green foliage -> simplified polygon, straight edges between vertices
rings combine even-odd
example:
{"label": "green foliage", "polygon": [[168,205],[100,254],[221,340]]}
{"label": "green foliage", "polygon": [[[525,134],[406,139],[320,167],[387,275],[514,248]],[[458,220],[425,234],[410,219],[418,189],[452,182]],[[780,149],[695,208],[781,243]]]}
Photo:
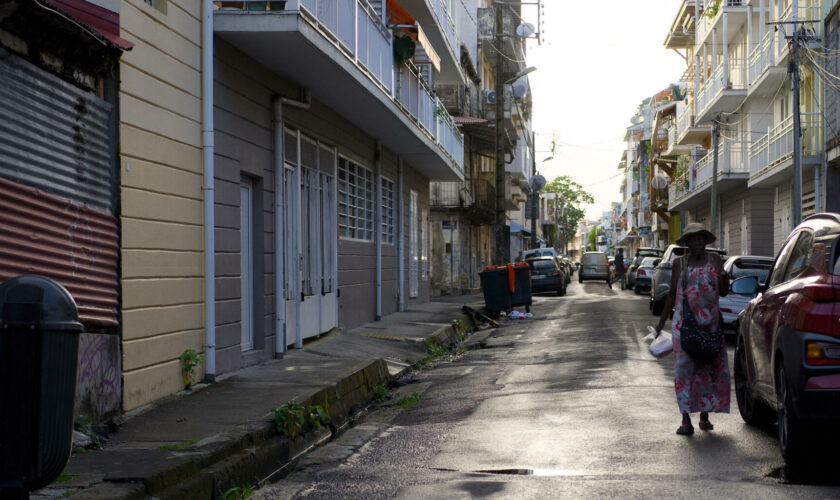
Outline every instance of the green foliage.
{"label": "green foliage", "polygon": [[390,399],[392,396],[387,389],[383,384],[379,384],[374,387],[373,396],[375,401],[380,402]]}
{"label": "green foliage", "polygon": [[232,487],[223,493],[223,500],[239,500],[250,497],[253,493],[251,489],[247,487]]}
{"label": "green foliage", "polygon": [[574,238],[579,222],[584,219],[585,215],[584,205],[594,203],[594,198],[589,192],[585,191],[581,185],[568,176],[558,176],[547,184],[543,191],[547,193],[558,193],[558,210],[560,210],[560,223],[564,226],[559,235],[563,242],[567,242]]}
{"label": "green foliage", "polygon": [[712,20],[717,14],[719,10],[720,4],[720,0],[712,0],[708,5],[707,3],[705,10],[703,11],[703,15]]}
{"label": "green foliage", "polygon": [[442,356],[446,354],[448,351],[447,347],[439,344],[437,342],[430,339],[425,340],[428,355],[425,359],[429,361]]}
{"label": "green foliage", "polygon": [[404,396],[399,399],[396,404],[402,408],[411,408],[417,405],[420,401],[421,397],[419,393],[415,392],[410,396]]}
{"label": "green foliage", "polygon": [[588,237],[588,244],[587,248],[591,251],[595,251],[597,247],[596,242],[597,244],[597,228],[594,228],[589,232]]}
{"label": "green foliage", "polygon": [[182,371],[186,388],[192,387],[196,381],[196,368],[201,362],[201,357],[194,349],[187,349],[180,355],[180,359],[182,362]]}
{"label": "green foliage", "polygon": [[303,432],[307,425],[311,428],[316,430],[329,423],[329,419],[328,412],[320,405],[316,405],[305,408],[294,400],[278,408],[271,408],[276,429],[280,434],[289,438],[293,439]]}
{"label": "green foliage", "polygon": [[183,449],[196,443],[198,440],[192,439],[193,440],[188,440],[178,443],[158,446],[158,449],[166,451],[174,451]]}
{"label": "green foliage", "polygon": [[278,408],[271,408],[270,410],[274,416],[273,418],[277,431],[281,434],[293,440],[301,431],[306,421],[306,419],[303,406],[293,400]]}
{"label": "green foliage", "polygon": [[54,480],[52,484],[60,484],[68,481],[77,476],[76,474],[70,474],[65,471],[62,471],[60,475]]}

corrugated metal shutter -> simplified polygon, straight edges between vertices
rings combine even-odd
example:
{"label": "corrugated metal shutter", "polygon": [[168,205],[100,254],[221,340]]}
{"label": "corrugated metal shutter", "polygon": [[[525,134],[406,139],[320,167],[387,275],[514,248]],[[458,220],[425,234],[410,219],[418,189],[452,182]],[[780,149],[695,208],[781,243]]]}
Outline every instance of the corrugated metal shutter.
{"label": "corrugated metal shutter", "polygon": [[111,104],[62,80],[55,76],[0,48],[0,157],[0,177],[40,189],[54,195],[79,202],[113,214],[114,175],[109,127]]}
{"label": "corrugated metal shutter", "polygon": [[0,178],[0,282],[20,274],[40,274],[52,278],[67,288],[77,302],[81,323],[109,326],[117,326],[118,294],[117,270],[119,247],[116,217],[110,214],[47,194],[42,191]]}

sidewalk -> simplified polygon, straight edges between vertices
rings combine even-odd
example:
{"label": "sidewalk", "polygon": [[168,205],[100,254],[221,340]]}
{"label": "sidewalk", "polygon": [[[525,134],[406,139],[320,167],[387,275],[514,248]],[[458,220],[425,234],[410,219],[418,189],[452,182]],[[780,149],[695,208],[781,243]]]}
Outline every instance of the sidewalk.
{"label": "sidewalk", "polygon": [[[284,358],[241,370],[207,385],[202,384],[145,410],[128,414],[122,427],[110,436],[103,449],[74,454],[65,471],[71,479],[31,494],[36,498],[71,496],[75,499],[90,498],[219,498],[231,487],[252,486],[264,479],[281,477],[299,457],[346,428],[371,401],[374,388],[381,384],[387,386],[391,378],[411,369],[409,360],[419,360],[427,355],[427,341],[447,345],[457,342],[462,336],[452,328],[452,321],[458,318],[467,331],[473,329],[472,321],[460,311],[464,304],[480,310],[484,303],[479,295],[436,299],[350,331],[331,333],[288,352]],[[295,400],[303,406],[320,405],[330,414],[330,426],[292,440],[280,437],[274,428],[269,409]]]}

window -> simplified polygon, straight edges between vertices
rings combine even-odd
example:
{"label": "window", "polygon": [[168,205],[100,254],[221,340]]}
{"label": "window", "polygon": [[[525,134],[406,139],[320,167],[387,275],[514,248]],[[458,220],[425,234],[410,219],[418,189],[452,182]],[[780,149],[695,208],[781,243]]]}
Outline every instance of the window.
{"label": "window", "polygon": [[382,224],[381,231],[383,243],[393,245],[395,240],[394,193],[394,183],[386,178],[381,177],[382,187],[382,198],[381,202],[382,218]]}
{"label": "window", "polygon": [[372,171],[358,165],[344,158],[339,158],[339,210],[339,233],[340,237],[372,241],[374,233],[374,177]]}
{"label": "window", "polygon": [[143,0],[146,4],[154,8],[164,14],[168,13],[167,12],[167,0]]}
{"label": "window", "polygon": [[779,253],[774,264],[774,266],[767,283],[768,288],[775,286],[777,284],[782,282],[787,261],[790,254],[797,240],[797,235],[792,235],[786,242]]}
{"label": "window", "polygon": [[814,238],[812,233],[806,231],[802,232],[791,252],[789,260],[783,281],[788,281],[797,277],[805,271],[809,267],[812,251]]}

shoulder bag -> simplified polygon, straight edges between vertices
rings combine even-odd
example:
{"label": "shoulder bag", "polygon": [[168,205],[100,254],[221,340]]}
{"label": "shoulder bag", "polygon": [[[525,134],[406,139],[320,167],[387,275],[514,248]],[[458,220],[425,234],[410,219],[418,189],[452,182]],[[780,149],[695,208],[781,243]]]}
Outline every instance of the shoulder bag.
{"label": "shoulder bag", "polygon": [[723,345],[722,321],[718,320],[718,327],[714,330],[706,326],[699,325],[690,307],[685,291],[686,285],[687,259],[683,259],[684,264],[681,280],[681,285],[683,290],[682,299],[682,322],[680,326],[680,342],[682,350],[687,353],[698,363],[710,363],[717,358]]}

